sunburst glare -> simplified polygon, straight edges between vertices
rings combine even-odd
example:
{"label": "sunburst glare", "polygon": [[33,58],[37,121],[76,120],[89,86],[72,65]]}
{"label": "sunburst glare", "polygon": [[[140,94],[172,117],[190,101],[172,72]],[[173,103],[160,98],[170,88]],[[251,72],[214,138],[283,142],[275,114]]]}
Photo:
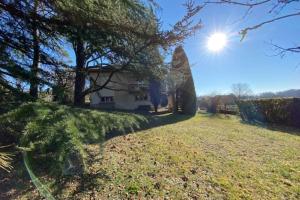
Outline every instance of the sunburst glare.
{"label": "sunburst glare", "polygon": [[216,32],[209,36],[207,42],[207,46],[208,50],[214,52],[218,52],[224,49],[226,46],[228,42],[227,35],[224,33],[220,32]]}

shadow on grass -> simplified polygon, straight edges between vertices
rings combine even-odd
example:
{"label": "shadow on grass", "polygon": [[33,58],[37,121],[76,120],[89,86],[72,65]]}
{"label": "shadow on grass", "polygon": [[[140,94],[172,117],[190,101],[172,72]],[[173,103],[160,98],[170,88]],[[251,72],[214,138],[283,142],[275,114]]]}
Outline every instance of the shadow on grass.
{"label": "shadow on grass", "polygon": [[145,122],[140,125],[140,127],[133,131],[131,130],[125,130],[125,132],[116,131],[112,131],[109,133],[107,133],[105,137],[106,141],[115,137],[128,134],[131,133],[135,133],[133,132],[145,130],[153,128],[170,124],[174,124],[179,122],[187,120],[193,117],[192,115],[176,114],[171,113],[167,112],[153,113],[136,113],[135,111],[135,114],[142,114],[147,118],[148,122]]}
{"label": "shadow on grass", "polygon": [[202,112],[201,111],[201,115],[212,119],[214,118],[219,119],[230,119],[235,118],[239,119],[240,123],[244,124],[258,127],[263,128],[274,131],[278,131],[293,135],[300,136],[300,128],[275,124],[265,123],[257,121],[246,121],[241,119],[240,116],[237,115],[225,114]]}
{"label": "shadow on grass", "polygon": [[213,119],[230,119],[239,117],[237,115],[229,114],[212,113],[205,112],[199,112],[199,114],[200,114],[204,117],[210,118]]}
{"label": "shadow on grass", "polygon": [[[72,191],[71,196],[75,196],[81,193],[85,193],[89,195],[91,199],[95,198],[94,193],[95,190],[100,191],[106,181],[111,179],[104,170],[94,173],[90,173],[75,177],[70,177],[64,178],[57,182],[54,191],[54,195],[60,196],[64,192],[63,190],[67,184],[75,180],[76,180],[78,184],[75,190]],[[149,113],[145,113],[143,114],[149,121],[139,125],[141,126],[133,131],[138,131],[145,130],[166,125],[173,124],[187,120],[193,116],[184,115],[180,114],[164,113],[153,114]],[[265,124],[251,123],[242,122],[242,123],[249,124],[266,128],[273,130],[278,130],[286,132],[292,134],[299,135],[299,130],[292,128],[288,127],[274,126],[266,126]],[[228,119],[237,118],[238,116],[219,114],[203,113],[200,115],[213,119]],[[128,134],[134,132],[129,129],[121,132],[113,130],[106,135],[105,142],[115,137]],[[88,157],[90,157],[92,162],[102,162],[101,158],[97,158],[92,154],[88,153]],[[98,179],[102,179],[102,183],[97,182]],[[99,143],[100,147],[103,145]],[[136,114],[142,114],[140,113],[135,113]],[[101,155],[102,153],[100,149]]]}
{"label": "shadow on grass", "polygon": [[[94,173],[90,172],[76,177],[65,177],[61,179],[55,184],[59,186],[55,188],[53,192],[55,196],[60,196],[64,193],[63,188],[69,183],[75,180],[78,184],[75,189],[71,192],[71,196],[75,196],[78,194],[86,192],[89,194],[91,199],[95,199],[94,194],[94,190],[101,190],[103,182],[101,184],[97,180],[101,179],[103,181],[111,180],[111,177],[106,174],[107,171],[101,170]],[[148,122],[140,125],[141,126],[133,131],[129,129],[121,132],[114,130],[106,134],[105,142],[115,137],[125,135],[139,131],[146,130],[152,128],[180,122],[189,119],[194,116],[179,114],[166,113],[162,112],[163,113],[152,114],[154,113],[143,113],[144,116],[148,119]],[[102,162],[102,158],[97,158],[91,153],[87,152],[88,157],[91,158],[88,162]],[[103,154],[103,143],[99,143],[100,150],[100,154]],[[139,113],[134,112],[134,114],[142,114],[142,113]],[[90,164],[92,163],[87,163]]]}
{"label": "shadow on grass", "polygon": [[[80,176],[70,176],[61,178],[55,181],[55,186],[53,189],[53,195],[57,197],[57,199],[61,199],[64,195],[64,189],[71,185],[69,184],[77,183],[74,188],[68,191],[68,199],[72,198],[73,199],[78,199],[76,198],[75,198],[78,194],[86,192],[89,196],[89,199],[97,199],[95,196],[95,192],[100,190],[105,186],[103,182],[104,181],[112,180],[111,179],[111,177],[106,174],[106,171],[102,170],[95,172],[94,174],[90,173],[84,174]],[[97,180],[102,179],[101,183]]]}
{"label": "shadow on grass", "polygon": [[243,124],[254,126],[258,127],[263,128],[274,131],[278,131],[289,134],[293,135],[300,136],[300,128],[293,127],[281,125],[266,123],[259,122],[255,121],[245,121],[241,119],[240,122]]}
{"label": "shadow on grass", "polygon": [[[72,117],[76,122],[78,128],[87,125],[90,129],[99,130],[100,134],[105,133],[103,140],[96,140],[92,137],[85,142],[85,144],[94,143],[98,143],[100,147],[100,154],[103,154],[102,150],[104,142],[120,135],[124,135],[138,131],[180,122],[191,118],[192,116],[179,114],[165,113],[165,112],[156,114],[150,113],[133,112],[133,114],[141,114],[143,117],[134,116],[127,112],[110,111],[103,113],[91,113],[87,111],[91,109],[85,109],[69,108],[64,108],[61,116],[49,114],[50,117],[45,125],[50,126],[51,124],[55,124],[61,121],[63,116],[67,114],[68,118]],[[49,167],[47,162],[39,162],[35,161],[32,163],[33,171],[36,172],[37,177],[41,177],[41,182],[44,182],[45,187],[51,186],[53,195],[58,196],[63,196],[64,190],[65,187],[74,181],[77,183],[75,190],[73,190],[71,196],[76,196],[76,194],[88,191],[89,193],[100,187],[98,180],[100,179],[106,182],[110,177],[106,175],[106,171],[99,171],[95,173],[88,173],[77,176],[61,177],[50,174],[47,174],[48,168]],[[38,199],[40,198],[33,186],[22,162],[19,162],[20,158],[15,159],[18,163],[12,173],[10,174],[0,171],[0,199],[14,199],[27,195],[32,199]],[[42,105],[36,104],[33,110],[29,106],[20,113],[28,120],[35,117],[38,113],[32,112],[35,111],[39,111],[39,109],[48,109],[49,113],[53,113],[57,110],[56,105]],[[93,162],[102,162],[101,158],[99,159],[92,155],[88,155]],[[120,119],[115,116],[104,114],[106,113],[116,114],[122,118]],[[125,124],[126,128],[122,129],[118,126]],[[89,135],[87,131],[79,129],[80,131]],[[99,120],[95,120],[92,115],[96,115]],[[136,123],[130,121],[131,117]],[[106,127],[105,129],[101,129],[102,125]]]}
{"label": "shadow on grass", "polygon": [[[25,168],[23,163],[22,158],[19,154],[14,157],[14,162],[12,163],[13,169],[10,173],[7,172],[0,169],[0,199],[11,200],[13,200],[21,197],[27,194],[29,194],[33,193],[35,188],[32,185],[30,181],[31,180]],[[33,200],[37,200],[41,198],[36,196],[37,197],[30,198]]]}

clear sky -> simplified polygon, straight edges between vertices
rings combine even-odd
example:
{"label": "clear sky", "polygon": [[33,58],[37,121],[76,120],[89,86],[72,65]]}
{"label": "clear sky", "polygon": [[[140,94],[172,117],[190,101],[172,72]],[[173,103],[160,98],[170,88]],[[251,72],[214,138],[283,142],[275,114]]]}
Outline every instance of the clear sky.
{"label": "clear sky", "polygon": [[[184,44],[184,48],[189,59],[195,84],[197,95],[204,95],[214,93],[227,93],[231,91],[231,85],[235,83],[248,83],[254,93],[270,91],[280,91],[290,89],[300,89],[300,54],[289,54],[284,57],[274,56],[275,52],[270,42],[283,46],[290,47],[299,44],[300,26],[300,17],[296,17],[280,21],[250,32],[244,41],[240,43],[240,37],[237,33],[242,29],[272,17],[272,15],[268,15],[266,8],[262,7],[257,10],[253,10],[245,19],[241,20],[246,10],[239,6],[221,5],[211,5],[204,8],[196,18],[202,21],[203,27],[196,35],[186,40]],[[162,9],[159,13],[164,29],[170,28],[170,24],[173,24],[183,16],[184,12],[183,6],[184,0],[157,0]],[[228,44],[223,50],[217,53],[210,52],[207,48],[207,39],[213,32],[225,32],[228,36]],[[282,11],[285,12],[296,11],[295,7],[291,6]]]}

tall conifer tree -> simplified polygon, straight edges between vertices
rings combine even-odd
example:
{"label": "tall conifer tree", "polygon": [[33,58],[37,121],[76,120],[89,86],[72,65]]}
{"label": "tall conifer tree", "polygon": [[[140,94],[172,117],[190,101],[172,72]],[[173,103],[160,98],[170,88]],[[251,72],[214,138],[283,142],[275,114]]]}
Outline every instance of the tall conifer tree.
{"label": "tall conifer tree", "polygon": [[195,89],[190,67],[187,56],[186,55],[182,46],[179,46],[175,49],[172,60],[171,77],[172,87],[171,85],[172,90],[171,93],[173,101],[173,112],[178,112],[176,111],[181,110],[183,114],[195,115],[196,111],[196,96]]}

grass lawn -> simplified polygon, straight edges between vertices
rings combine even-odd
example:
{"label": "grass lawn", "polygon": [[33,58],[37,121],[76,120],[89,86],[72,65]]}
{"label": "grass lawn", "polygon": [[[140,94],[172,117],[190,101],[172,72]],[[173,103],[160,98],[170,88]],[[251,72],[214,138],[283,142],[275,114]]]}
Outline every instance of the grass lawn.
{"label": "grass lawn", "polygon": [[[74,177],[57,181],[47,177],[41,177],[42,183],[46,182],[56,199],[173,199],[300,199],[300,131],[294,130],[285,130],[277,128],[270,129],[241,123],[239,119],[222,115],[214,116],[199,114],[191,119],[185,116],[174,116],[166,114],[156,117],[163,125],[157,123],[155,127],[124,136],[114,137],[105,142],[103,150],[96,144],[86,145],[89,156],[88,166],[90,173],[81,178]],[[35,189],[31,186],[22,188],[19,183],[20,192],[13,198],[39,198]],[[6,191],[11,194],[15,191]]]}

